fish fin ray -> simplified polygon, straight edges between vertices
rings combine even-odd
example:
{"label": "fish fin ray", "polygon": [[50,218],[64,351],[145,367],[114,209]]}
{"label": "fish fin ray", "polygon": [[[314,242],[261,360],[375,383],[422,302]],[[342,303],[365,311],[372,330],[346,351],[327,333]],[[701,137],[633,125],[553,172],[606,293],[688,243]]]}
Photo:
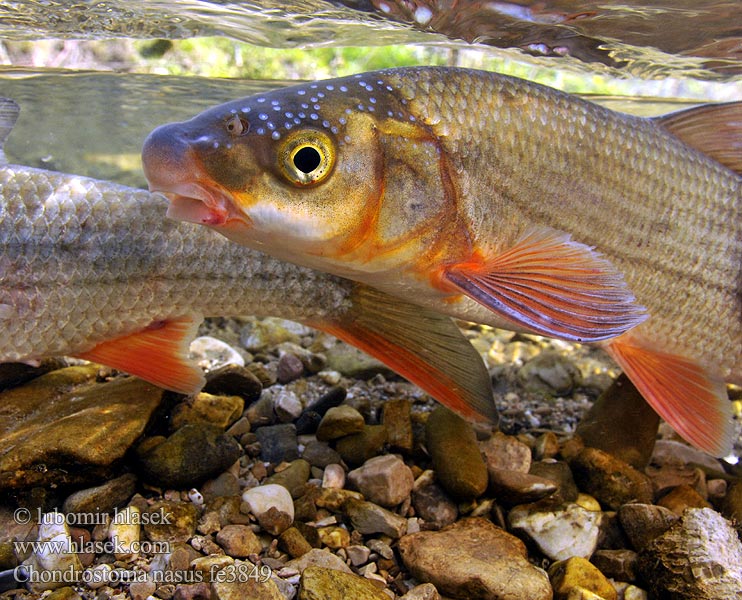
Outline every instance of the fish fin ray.
{"label": "fish fin ray", "polygon": [[682,356],[657,351],[644,347],[630,339],[619,338],[610,342],[606,349],[657,413],[681,436],[695,446],[717,457],[725,456],[731,451],[734,432],[732,409],[723,379],[695,361]]}
{"label": "fish fin ray", "polygon": [[535,333],[573,341],[590,342],[605,340],[619,335],[645,320],[647,316],[644,308],[636,303],[622,276],[611,263],[588,246],[572,240],[568,234],[545,228],[529,231],[509,249],[488,261],[456,264],[445,268],[443,278],[465,294],[501,316]]}
{"label": "fish fin ray", "polygon": [[353,304],[349,312],[339,317],[331,316],[321,320],[311,319],[303,322],[333,335],[357,347],[380,360],[445,405],[467,419],[497,423],[499,419],[494,402],[490,379],[481,357],[450,318],[409,303],[359,283],[354,288],[351,297]]}
{"label": "fish fin ray", "polygon": [[201,315],[187,315],[165,321],[156,323],[146,329],[115,339],[102,342],[91,350],[77,354],[78,358],[100,363],[126,372],[141,378],[163,388],[188,395],[198,392],[203,387],[205,380],[202,370],[188,358],[189,345],[196,335],[197,329],[202,320]]}
{"label": "fish fin ray", "polygon": [[18,118],[20,111],[19,105],[11,99],[0,97],[0,166],[6,164],[7,160],[4,153],[4,145]]}
{"label": "fish fin ray", "polygon": [[742,102],[703,105],[654,118],[654,120],[686,144],[703,153],[742,176]]}

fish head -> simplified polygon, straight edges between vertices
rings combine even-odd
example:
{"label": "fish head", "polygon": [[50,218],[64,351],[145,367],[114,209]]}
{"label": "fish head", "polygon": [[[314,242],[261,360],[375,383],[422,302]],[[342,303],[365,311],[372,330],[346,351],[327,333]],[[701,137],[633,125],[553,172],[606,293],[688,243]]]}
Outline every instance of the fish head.
{"label": "fish head", "polygon": [[[441,188],[438,165],[428,166],[423,159],[437,156],[437,149],[425,147],[421,125],[410,119],[402,99],[377,77],[374,81],[355,77],[304,84],[233,101],[207,110],[189,121],[164,125],[154,130],[143,144],[143,165],[151,190],[164,192],[171,199],[170,217],[210,225],[234,241],[312,266],[327,267],[326,260],[344,260],[362,245],[378,249],[396,244],[423,220],[432,219],[437,206],[423,202]],[[315,257],[298,261],[297,256]]]}

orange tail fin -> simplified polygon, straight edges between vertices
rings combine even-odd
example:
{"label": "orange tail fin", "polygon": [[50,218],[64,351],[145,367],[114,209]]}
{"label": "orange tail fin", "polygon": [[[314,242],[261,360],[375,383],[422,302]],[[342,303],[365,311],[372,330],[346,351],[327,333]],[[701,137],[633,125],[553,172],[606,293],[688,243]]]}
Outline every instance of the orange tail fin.
{"label": "orange tail fin", "polygon": [[606,349],[658,414],[682,437],[699,448],[717,457],[725,456],[731,451],[734,433],[731,403],[728,398],[724,381],[701,365],[685,357],[656,351],[643,347],[629,338],[623,336],[608,343]]}

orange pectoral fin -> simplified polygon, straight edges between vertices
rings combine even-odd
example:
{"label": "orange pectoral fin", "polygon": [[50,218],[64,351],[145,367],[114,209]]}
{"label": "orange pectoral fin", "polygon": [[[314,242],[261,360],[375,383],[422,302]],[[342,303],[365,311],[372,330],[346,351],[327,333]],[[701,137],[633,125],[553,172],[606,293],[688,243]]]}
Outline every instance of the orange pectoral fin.
{"label": "orange pectoral fin", "polygon": [[731,403],[726,392],[724,381],[696,362],[681,356],[655,351],[621,338],[608,343],[606,349],[657,413],[682,437],[699,448],[717,457],[725,456],[731,451],[734,432]]}
{"label": "orange pectoral fin", "polygon": [[594,342],[612,338],[639,324],[647,318],[646,310],[636,303],[622,276],[612,264],[586,245],[573,241],[568,234],[548,229],[539,229],[527,233],[513,247],[496,257],[481,263],[468,262],[446,267],[442,278],[462,292],[499,315],[535,333],[577,342]]}
{"label": "orange pectoral fin", "polygon": [[130,373],[165,389],[185,394],[197,393],[203,387],[205,380],[202,370],[194,363],[188,359],[190,341],[194,338],[202,318],[198,315],[189,315],[174,319],[156,323],[141,331],[119,338],[101,343],[92,350],[76,355],[80,358],[100,363]]}
{"label": "orange pectoral fin", "polygon": [[497,423],[499,419],[494,402],[489,375],[480,356],[462,334],[451,319],[359,284],[355,288],[351,297],[353,305],[346,315],[334,315],[324,320],[306,320],[307,324],[327,332],[361,349],[380,360],[438,400],[467,419]]}

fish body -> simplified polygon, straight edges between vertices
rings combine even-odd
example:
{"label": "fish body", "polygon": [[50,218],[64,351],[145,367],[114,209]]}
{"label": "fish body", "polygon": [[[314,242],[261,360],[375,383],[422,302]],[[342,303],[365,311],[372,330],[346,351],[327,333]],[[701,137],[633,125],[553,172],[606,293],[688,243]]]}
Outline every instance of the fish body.
{"label": "fish body", "polygon": [[501,75],[471,70],[421,67],[388,70],[295,86],[217,106],[188,121],[162,126],[151,133],[142,151],[149,186],[171,196],[170,216],[211,226],[231,239],[291,261],[355,279],[405,299],[462,319],[570,340],[598,343],[607,349],[658,412],[692,443],[719,455],[731,447],[732,420],[723,381],[742,380],[742,103],[700,108],[653,120],[620,114],[556,90]]}
{"label": "fish body", "polygon": [[[188,346],[204,316],[273,315],[299,321],[331,332],[370,352],[456,409],[459,403],[469,417],[496,419],[488,375],[478,355],[450,319],[430,313],[420,314],[418,308],[341,278],[291,264],[234,244],[208,229],[165,219],[167,201],[160,195],[90,178],[9,164],[0,157],[0,362],[32,361],[61,354],[82,357],[125,370],[168,389],[193,394],[205,383],[202,372],[188,357]],[[0,99],[0,149],[19,112],[12,101]]]}

